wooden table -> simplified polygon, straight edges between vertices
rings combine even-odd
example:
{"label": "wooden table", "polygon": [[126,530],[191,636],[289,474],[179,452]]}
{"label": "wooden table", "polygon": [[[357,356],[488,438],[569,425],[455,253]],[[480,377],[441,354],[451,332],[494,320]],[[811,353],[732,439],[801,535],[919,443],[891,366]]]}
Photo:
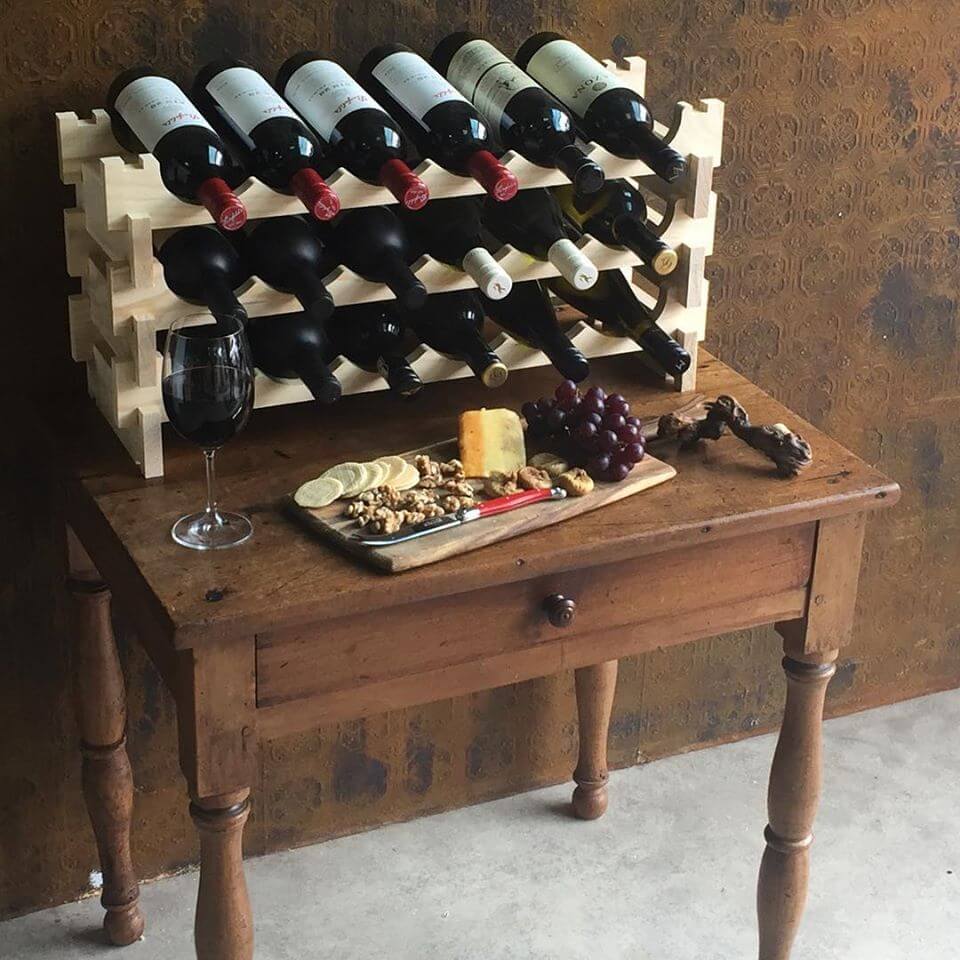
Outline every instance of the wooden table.
{"label": "wooden table", "polygon": [[[115,944],[130,943],[144,930],[129,842],[133,786],[125,745],[125,693],[110,623],[110,600],[130,623],[177,701],[182,767],[202,848],[195,934],[199,960],[243,960],[253,955],[253,923],[243,872],[241,841],[258,745],[270,737],[575,668],[580,744],[572,806],[580,818],[599,818],[607,806],[606,740],[619,658],[732,630],[774,622],[784,641],[787,702],[769,783],[769,818],[758,889],[760,960],[784,960],[790,951],[806,897],[811,830],[820,790],[821,710],[838,651],[851,630],[866,512],[896,502],[899,487],[709,355],[701,353],[698,390],[710,397],[730,392],[745,405],[755,422],[787,422],[811,440],[815,463],[797,480],[779,480],[764,459],[732,437],[670,458],[680,470],[676,480],[595,512],[451,561],[390,577],[363,568],[303,535],[278,509],[279,498],[331,463],[408,449],[453,435],[459,410],[493,402],[510,406],[551,391],[557,379],[547,368],[516,373],[496,396],[465,380],[428,386],[413,406],[377,394],[350,398],[330,413],[302,406],[258,412],[242,437],[221,452],[221,502],[252,513],[255,539],[234,551],[193,554],[170,541],[170,524],[203,501],[199,451],[171,441],[164,480],[143,482],[95,410],[79,403],[51,426],[65,475],[84,788],[101,858],[106,930]],[[666,413],[684,400],[639,375],[636,357],[593,361],[593,380],[627,395],[640,415]],[[575,613],[548,602],[558,595],[575,601]]]}

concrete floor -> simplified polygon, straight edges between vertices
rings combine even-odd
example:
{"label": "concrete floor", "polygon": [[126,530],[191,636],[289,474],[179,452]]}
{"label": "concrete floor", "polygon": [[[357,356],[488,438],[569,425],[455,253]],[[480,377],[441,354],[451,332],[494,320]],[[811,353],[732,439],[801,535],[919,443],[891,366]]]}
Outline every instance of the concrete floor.
{"label": "concrete floor", "polygon": [[[407,960],[635,960],[641,958],[724,960],[755,957],[754,883],[762,846],[765,785],[774,739],[766,736],[614,773],[610,808],[604,819],[586,825],[565,815],[569,786],[552,788],[294,851],[247,861],[247,873],[255,913],[258,960]],[[825,792],[814,848],[811,898],[792,960],[946,960],[960,956],[960,692],[956,690],[826,723]],[[92,899],[0,924],[0,957],[21,960],[186,960],[192,956],[192,916],[197,876],[193,873],[145,885],[141,890],[148,936],[122,953],[108,949],[100,939],[100,905]]]}

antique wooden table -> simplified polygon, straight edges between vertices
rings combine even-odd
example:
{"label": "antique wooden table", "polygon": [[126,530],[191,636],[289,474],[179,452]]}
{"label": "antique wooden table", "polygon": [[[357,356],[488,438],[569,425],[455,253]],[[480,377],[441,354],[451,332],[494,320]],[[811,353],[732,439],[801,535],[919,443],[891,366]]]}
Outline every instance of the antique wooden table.
{"label": "antique wooden table", "polygon": [[[607,806],[606,739],[619,658],[759,624],[775,623],[784,641],[788,699],[768,789],[769,820],[758,888],[760,960],[787,958],[805,905],[812,826],[820,787],[820,730],[825,689],[853,620],[865,514],[898,499],[898,487],[712,357],[701,352],[698,392],[736,395],[757,423],[786,422],[811,440],[815,462],[798,480],[778,479],[765,459],[732,437],[671,458],[680,471],[673,481],[579,518],[436,565],[394,576],[373,572],[311,540],[281,514],[279,498],[334,461],[371,458],[453,436],[459,410],[492,402],[512,406],[550,391],[558,378],[547,369],[517,372],[496,396],[465,380],[428,386],[413,406],[377,394],[350,398],[329,414],[304,405],[256,413],[244,434],[222,451],[219,473],[221,502],[251,512],[257,529],[251,543],[208,555],[184,550],[170,541],[170,524],[203,501],[200,452],[174,441],[168,447],[167,476],[144,482],[93,408],[81,403],[51,426],[63,465],[69,542],[84,791],[101,858],[106,931],[117,945],[135,941],[144,929],[129,842],[133,784],[125,747],[125,694],[111,627],[111,595],[119,615],[129,621],[177,701],[181,763],[202,848],[195,935],[199,960],[245,960],[253,955],[253,923],[243,872],[241,844],[258,744],[271,737],[575,668],[580,738],[573,807],[581,818],[599,817]],[[626,395],[641,416],[666,412],[684,400],[639,376],[636,357],[592,361],[593,380]],[[557,594],[575,601],[575,611],[547,604]]]}

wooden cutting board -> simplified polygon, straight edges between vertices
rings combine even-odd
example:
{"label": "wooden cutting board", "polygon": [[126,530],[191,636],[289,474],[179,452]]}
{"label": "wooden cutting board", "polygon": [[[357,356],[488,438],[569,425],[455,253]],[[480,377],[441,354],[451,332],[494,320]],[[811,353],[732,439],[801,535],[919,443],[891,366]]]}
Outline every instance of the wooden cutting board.
{"label": "wooden cutting board", "polygon": [[[320,509],[301,508],[289,495],[285,505],[289,513],[308,530],[327,542],[384,572],[395,573],[429,564],[560,522],[601,507],[671,479],[677,473],[673,467],[647,454],[625,480],[618,483],[597,483],[591,493],[583,497],[569,497],[563,500],[543,502],[492,517],[481,519],[420,538],[386,547],[365,546],[350,538],[359,531],[355,521],[343,515],[345,501],[339,501]],[[417,454],[428,454],[433,460],[446,461],[458,456],[458,442],[452,439],[447,441],[400,454],[411,463]]]}

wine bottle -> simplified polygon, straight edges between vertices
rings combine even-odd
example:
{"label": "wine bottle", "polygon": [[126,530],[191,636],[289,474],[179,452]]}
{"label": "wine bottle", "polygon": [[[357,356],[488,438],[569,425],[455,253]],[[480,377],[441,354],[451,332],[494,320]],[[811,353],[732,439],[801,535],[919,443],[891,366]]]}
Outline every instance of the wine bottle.
{"label": "wine bottle", "polygon": [[421,210],[413,212],[401,211],[401,218],[418,253],[427,253],[441,261],[464,271],[474,280],[481,291],[492,299],[500,299],[508,294],[512,286],[512,279],[485,247],[481,236],[480,204],[475,197],[460,197],[433,201]]}
{"label": "wine bottle", "polygon": [[482,303],[475,292],[468,290],[431,295],[422,309],[411,312],[404,317],[408,326],[423,343],[445,356],[465,362],[486,387],[493,388],[502,385],[508,377],[508,368],[489,347],[481,334],[485,316]]}
{"label": "wine bottle", "polygon": [[380,375],[386,380],[392,392],[402,397],[414,396],[423,386],[421,379],[409,364],[404,354],[405,331],[402,322],[388,304],[378,302],[337,309],[327,324],[334,349],[360,368]]}
{"label": "wine bottle", "polygon": [[315,225],[319,235],[329,246],[333,258],[369,281],[385,283],[395,295],[400,306],[406,309],[416,309],[423,305],[427,294],[423,283],[414,275],[409,265],[415,258],[415,253],[399,219],[388,207],[359,207],[345,211],[333,225]]}
{"label": "wine bottle", "polygon": [[217,225],[226,230],[238,230],[246,222],[247,214],[244,204],[232,191],[248,177],[245,170],[229,152],[221,139],[195,106],[174,82],[144,67],[128,69],[115,78],[107,93],[107,108],[115,138],[124,149],[134,153],[150,152],[157,158],[163,185],[180,200],[205,206]]}
{"label": "wine bottle", "polygon": [[484,203],[484,224],[498,239],[542,260],[548,260],[572,284],[579,289],[586,289],[595,282],[598,274],[597,268],[567,236],[561,210],[555,198],[546,187],[522,190],[511,200],[502,204]]}
{"label": "wine bottle", "polygon": [[206,305],[217,319],[232,318],[245,322],[247,318],[246,310],[239,301],[234,291],[251,276],[235,246],[213,226],[194,226],[181,229],[167,238],[157,252],[157,257],[162,265],[167,286],[177,296],[189,302]]}
{"label": "wine bottle", "polygon": [[404,125],[420,154],[431,158],[445,168],[459,175],[474,177],[495,200],[507,200],[516,194],[518,187],[517,177],[500,163],[492,151],[493,146],[487,126],[476,109],[424,59],[402,44],[393,43],[379,46],[370,51],[361,63],[358,73],[360,79]]}
{"label": "wine bottle", "polygon": [[277,89],[318,135],[330,144],[332,161],[365,182],[385,186],[401,204],[411,209],[421,208],[429,198],[428,186],[407,166],[408,143],[399,126],[367,92],[338,64],[315,52],[304,52],[290,58],[281,66],[277,79]]}
{"label": "wine bottle", "polygon": [[686,170],[686,160],[654,133],[652,116],[647,102],[576,44],[554,32],[537,33],[522,44],[515,58],[518,65],[567,106],[578,119],[584,138],[596,141],[618,157],[642,159],[658,175],[670,183]]}
{"label": "wine bottle", "polygon": [[473,103],[504,145],[536,165],[559,168],[582,193],[593,193],[604,183],[604,170],[576,145],[575,121],[565,107],[489,42],[472,33],[458,32],[446,37],[434,50],[430,61],[465,97]]}
{"label": "wine bottle", "polygon": [[678,261],[677,253],[647,226],[647,206],[641,193],[624,179],[608,181],[599,192],[589,196],[579,194],[570,186],[557,187],[554,191],[564,213],[578,228],[604,243],[622,245],[634,252],[659,275],[668,275],[675,269]]}
{"label": "wine bottle", "polygon": [[324,181],[320,171],[326,147],[259,73],[241,60],[220,60],[208,64],[198,73],[192,89],[192,97],[217,131],[250,172],[275,191],[297,197],[311,214],[320,220],[329,220],[339,212],[340,202],[335,191]]}
{"label": "wine bottle", "polygon": [[600,323],[602,332],[612,336],[628,337],[640,345],[669,375],[678,376],[690,367],[691,357],[686,350],[657,325],[652,313],[640,302],[631,286],[619,269],[603,271],[596,284],[587,291],[576,290],[559,278],[549,281],[550,288],[564,301]]}
{"label": "wine bottle", "polygon": [[337,354],[322,323],[304,312],[250,319],[247,325],[247,333],[252,353],[254,366],[271,379],[283,382],[301,379],[316,400],[323,404],[331,404],[341,397],[341,385],[329,369],[328,361]]}
{"label": "wine bottle", "polygon": [[334,300],[322,280],[330,265],[325,257],[323,244],[307,222],[299,217],[279,217],[259,221],[247,232],[240,245],[250,271],[277,290],[294,295],[313,320],[321,321],[330,316],[334,308]]}
{"label": "wine bottle", "polygon": [[483,304],[489,316],[521,343],[543,352],[564,378],[579,382],[589,375],[589,366],[586,358],[561,330],[547,290],[538,281],[527,281],[514,285],[509,297],[496,301],[483,297]]}

